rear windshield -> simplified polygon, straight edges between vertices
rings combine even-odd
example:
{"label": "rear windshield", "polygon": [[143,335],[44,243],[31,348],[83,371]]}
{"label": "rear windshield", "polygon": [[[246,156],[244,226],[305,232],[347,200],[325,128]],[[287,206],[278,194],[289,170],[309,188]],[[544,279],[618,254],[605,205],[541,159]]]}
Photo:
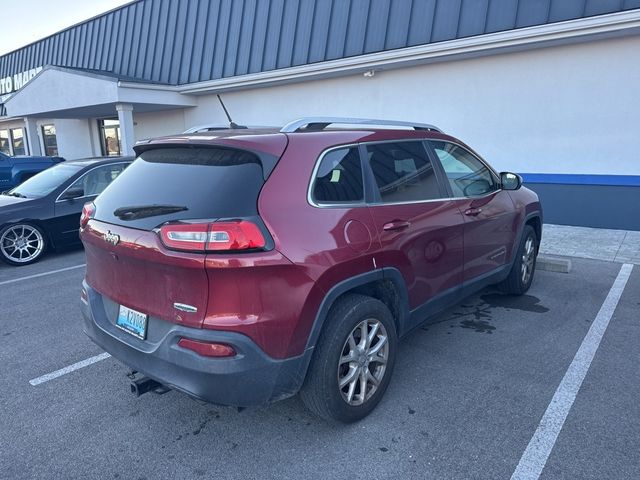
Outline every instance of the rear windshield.
{"label": "rear windshield", "polygon": [[140,229],[151,230],[169,221],[184,220],[208,220],[251,216],[257,214],[257,199],[264,182],[262,168],[259,158],[251,152],[225,148],[163,148],[143,152],[96,200],[96,219],[106,222]]}

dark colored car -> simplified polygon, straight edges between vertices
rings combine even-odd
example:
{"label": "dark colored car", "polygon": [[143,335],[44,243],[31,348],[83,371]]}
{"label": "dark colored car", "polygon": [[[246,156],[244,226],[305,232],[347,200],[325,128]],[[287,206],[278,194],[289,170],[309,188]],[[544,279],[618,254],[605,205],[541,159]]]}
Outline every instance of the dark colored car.
{"label": "dark colored car", "polygon": [[[542,226],[542,211],[536,194],[521,186],[521,177],[511,173],[498,174],[465,144],[431,126],[356,119],[302,119],[279,130],[240,130],[160,138],[136,145],[137,160],[83,212],[81,235],[88,260],[81,295],[85,332],[101,347],[142,375],[131,387],[140,394],[161,384],[213,403],[246,406],[287,398],[299,391],[305,404],[319,416],[349,423],[364,417],[377,405],[390,380],[400,339],[431,316],[487,285],[498,284],[506,293],[522,294],[531,286]],[[325,128],[338,123],[355,124],[345,129]]]}
{"label": "dark colored car", "polygon": [[17,187],[0,195],[0,258],[10,265],[25,265],[35,262],[48,250],[81,244],[78,233],[80,216],[84,203],[92,200],[132,162],[131,158],[103,159],[98,158],[63,162],[35,175]]}
{"label": "dark colored car", "polygon": [[5,191],[18,185],[38,173],[54,165],[64,161],[64,158],[55,156],[17,156],[13,157],[0,152],[0,191]]}

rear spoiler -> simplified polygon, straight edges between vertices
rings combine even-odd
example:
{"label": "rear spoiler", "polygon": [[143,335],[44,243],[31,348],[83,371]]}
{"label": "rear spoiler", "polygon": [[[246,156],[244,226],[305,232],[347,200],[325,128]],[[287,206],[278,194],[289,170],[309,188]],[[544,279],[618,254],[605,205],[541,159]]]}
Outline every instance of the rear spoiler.
{"label": "rear spoiler", "polygon": [[152,144],[150,140],[138,142],[134,147],[134,151],[137,157],[146,151],[162,149],[181,148],[206,149],[223,149],[247,152],[256,156],[259,160],[262,167],[265,182],[275,167],[280,157],[272,154],[252,149],[238,147],[237,142],[226,142],[225,139],[221,139],[216,143],[195,142],[188,138],[183,139],[179,138],[170,138],[160,140],[154,140]]}

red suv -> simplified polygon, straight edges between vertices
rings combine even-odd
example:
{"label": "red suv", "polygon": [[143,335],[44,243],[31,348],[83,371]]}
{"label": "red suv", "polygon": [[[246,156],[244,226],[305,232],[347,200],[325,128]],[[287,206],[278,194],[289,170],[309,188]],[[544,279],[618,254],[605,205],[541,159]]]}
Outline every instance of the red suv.
{"label": "red suv", "polygon": [[83,213],[80,229],[88,263],[81,293],[85,332],[100,346],[143,376],[131,385],[139,394],[162,385],[217,404],[247,406],[284,399],[299,392],[306,406],[321,417],[346,422],[359,420],[375,409],[390,381],[400,339],[433,315],[487,285],[497,284],[507,293],[522,294],[531,286],[542,226],[541,207],[536,194],[523,187],[519,175],[496,172],[465,144],[430,125],[360,119],[310,118],[294,121],[281,129],[241,129],[170,136],[136,144],[137,159]]}

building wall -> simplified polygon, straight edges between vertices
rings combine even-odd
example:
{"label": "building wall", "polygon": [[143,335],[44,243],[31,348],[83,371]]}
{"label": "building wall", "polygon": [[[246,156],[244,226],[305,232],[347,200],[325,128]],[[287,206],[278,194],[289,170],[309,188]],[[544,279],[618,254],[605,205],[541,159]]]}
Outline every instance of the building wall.
{"label": "building wall", "polygon": [[[640,62],[636,61],[640,47],[640,37],[623,38],[556,47],[379,72],[371,79],[360,75],[227,93],[222,96],[236,123],[263,125],[280,125],[297,117],[322,115],[404,119],[435,124],[468,143],[500,170],[512,170],[517,172],[640,175],[640,138],[637,127],[640,123]],[[185,126],[226,122],[215,95],[199,97],[199,107],[185,111]]]}
{"label": "building wall", "polygon": [[87,158],[100,155],[100,146],[95,143],[97,132],[92,128],[91,123],[96,123],[91,119],[55,119],[56,132],[59,155],[68,160]]}
{"label": "building wall", "polygon": [[146,113],[138,113],[134,112],[134,132],[136,141],[153,137],[175,134],[180,133],[186,130],[185,123],[185,111],[181,109],[177,110],[169,110],[160,112]]}
{"label": "building wall", "polygon": [[602,228],[640,231],[640,216],[637,211],[637,207],[640,203],[640,185],[629,186],[591,185],[584,185],[553,183],[542,184],[525,181],[525,185],[537,193],[543,206],[545,223]]}

